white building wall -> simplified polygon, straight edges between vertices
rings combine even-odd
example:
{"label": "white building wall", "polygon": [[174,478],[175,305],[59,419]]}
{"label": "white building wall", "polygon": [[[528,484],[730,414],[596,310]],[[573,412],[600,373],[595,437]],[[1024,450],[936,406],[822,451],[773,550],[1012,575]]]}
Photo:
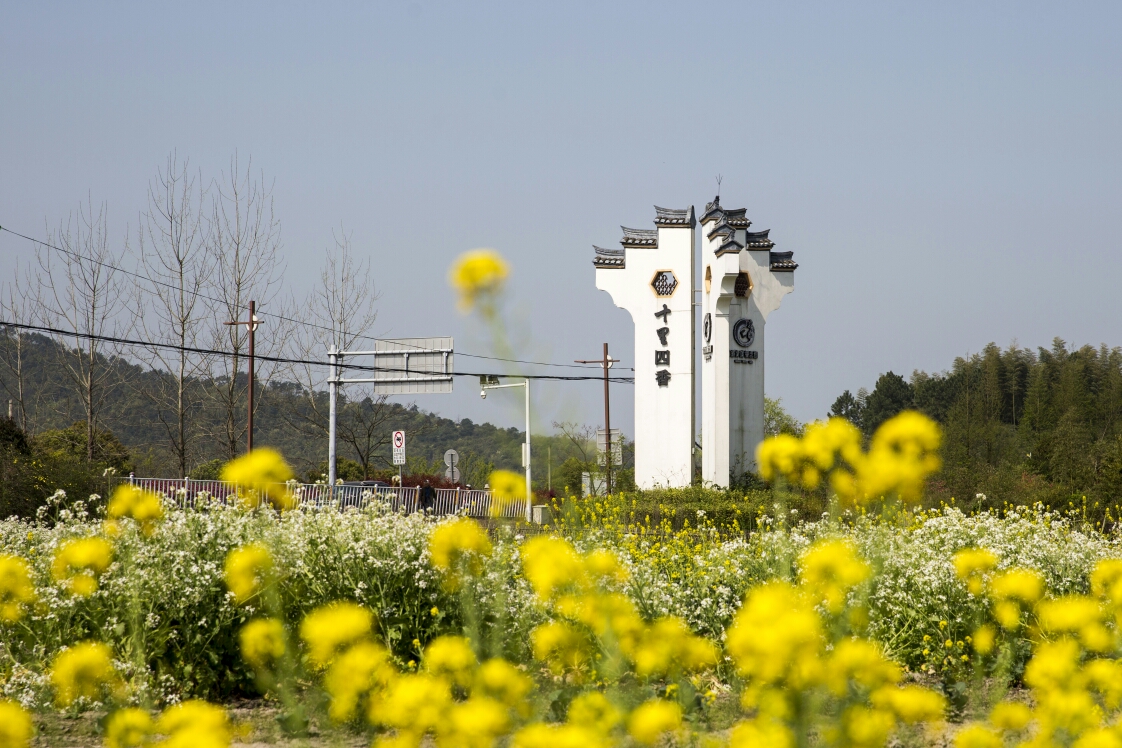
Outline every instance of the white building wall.
{"label": "white building wall", "polygon": [[[702,420],[702,477],[705,482],[724,487],[744,472],[757,470],[754,453],[764,436],[765,354],[765,325],[770,312],[779,307],[783,297],[793,290],[793,272],[772,272],[770,261],[771,249],[728,251],[717,257],[716,251],[724,241],[724,236],[706,237],[714,223],[702,224],[703,245],[702,258],[711,275],[710,287],[703,295],[702,310],[711,315],[712,332],[709,352],[703,347],[702,367],[703,389]],[[737,344],[732,333],[739,319],[751,320],[754,330],[753,342],[745,348]],[[740,272],[747,273],[751,283],[748,294],[739,298],[735,293],[736,279]],[[735,239],[743,246],[747,240],[743,229],[735,231]],[[745,359],[743,353],[754,352],[755,358]],[[733,359],[733,352],[740,352],[741,358]]]}
{"label": "white building wall", "polygon": [[[693,478],[694,401],[695,389],[693,358],[695,347],[695,317],[693,307],[695,240],[691,209],[691,221],[688,227],[659,226],[657,248],[627,246],[625,268],[596,268],[596,287],[608,292],[616,306],[631,312],[635,330],[635,480],[640,488],[688,486]],[[670,270],[678,283],[670,296],[658,296],[651,284],[657,272]],[[669,352],[670,365],[655,364],[656,351]],[[661,370],[669,371],[670,379],[664,387],[657,383],[657,372]],[[658,330],[664,327],[669,329],[664,347],[659,339]],[[666,318],[654,316],[663,309],[664,304],[670,313]]]}

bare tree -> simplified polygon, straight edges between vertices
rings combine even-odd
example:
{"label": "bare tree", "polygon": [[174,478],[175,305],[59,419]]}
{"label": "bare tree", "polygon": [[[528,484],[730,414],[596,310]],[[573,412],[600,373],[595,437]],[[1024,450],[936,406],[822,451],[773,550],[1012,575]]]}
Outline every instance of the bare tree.
{"label": "bare tree", "polygon": [[43,245],[37,245],[38,270],[36,280],[39,311],[49,326],[69,331],[59,334],[59,363],[74,384],[86,421],[87,461],[94,459],[96,433],[108,391],[115,383],[115,372],[110,360],[117,352],[117,347],[98,338],[126,335],[131,326],[126,303],[125,278],[110,266],[119,267],[123,253],[112,251],[108,237],[106,207],[103,202],[95,214],[91,200],[60,225],[57,234],[48,233],[48,242],[59,247],[62,252]]}
{"label": "bare tree", "polygon": [[[227,356],[216,357],[212,369],[215,380],[209,390],[221,423],[215,437],[225,458],[237,456],[247,427],[244,411],[248,379],[240,377],[249,345],[247,325],[225,325],[226,321],[247,321],[249,301],[254,300],[261,307],[273,301],[282,275],[280,225],[274,214],[271,187],[262,176],[253,177],[251,161],[242,173],[236,154],[232,159],[229,173],[223,175],[212,195],[210,209],[208,249],[213,262],[213,273],[205,288],[208,295],[217,299],[210,323],[210,337],[214,348],[230,352]],[[262,354],[287,339],[279,319],[267,317],[261,330]],[[268,365],[261,368],[262,378],[269,379],[276,367]]]}
{"label": "bare tree", "polygon": [[[304,307],[304,322],[300,334],[295,336],[297,359],[326,361],[326,349],[333,345],[337,350],[353,349],[360,340],[369,335],[377,316],[375,305],[379,295],[371,282],[369,262],[356,260],[350,236],[343,229],[333,235],[335,246],[327,251],[319,283],[309,296]],[[377,452],[389,439],[386,423],[389,413],[385,396],[375,395],[366,387],[350,384],[350,398],[341,394],[337,415],[337,438],[351,448],[366,477],[370,477]],[[329,429],[329,401],[322,391],[327,383],[327,367],[304,364],[295,368],[293,373],[305,393],[306,403],[301,411],[289,414],[290,423],[308,435],[325,436]]]}
{"label": "bare tree", "polygon": [[205,356],[187,351],[198,346],[208,312],[204,298],[204,290],[213,273],[214,255],[208,252],[206,230],[201,211],[205,193],[201,178],[190,174],[187,161],[180,163],[173,152],[168,157],[166,166],[148,186],[148,209],[140,218],[139,236],[140,264],[143,277],[140,298],[152,302],[144,305],[151,313],[139,315],[145,340],[174,347],[155,346],[147,351],[148,365],[169,376],[159,378],[155,385],[142,388],[143,392],[153,403],[166,436],[167,447],[177,463],[179,475],[187,475],[198,433],[194,417],[201,405],[200,387],[191,383],[208,372],[210,362]]}

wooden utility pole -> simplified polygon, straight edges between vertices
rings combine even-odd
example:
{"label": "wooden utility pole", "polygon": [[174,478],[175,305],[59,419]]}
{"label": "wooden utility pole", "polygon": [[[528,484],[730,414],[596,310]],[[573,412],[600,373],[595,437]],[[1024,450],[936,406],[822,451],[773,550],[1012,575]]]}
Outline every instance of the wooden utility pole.
{"label": "wooden utility pole", "polygon": [[598,360],[575,360],[576,363],[601,365],[603,370],[604,394],[605,436],[605,444],[606,494],[612,494],[612,463],[613,449],[610,422],[609,383],[609,369],[618,360],[610,359],[608,343],[604,342],[603,347],[603,358]]}
{"label": "wooden utility pole", "polygon": [[223,324],[230,326],[235,325],[246,325],[248,332],[248,414],[247,437],[247,452],[252,452],[253,448],[254,420],[254,354],[255,332],[261,321],[255,314],[255,300],[250,300],[249,305],[249,321],[228,321]]}

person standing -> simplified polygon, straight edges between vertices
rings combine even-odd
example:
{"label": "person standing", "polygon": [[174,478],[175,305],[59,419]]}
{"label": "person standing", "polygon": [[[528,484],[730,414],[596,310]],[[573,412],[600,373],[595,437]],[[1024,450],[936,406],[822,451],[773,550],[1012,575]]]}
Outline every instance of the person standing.
{"label": "person standing", "polygon": [[420,501],[422,510],[427,512],[432,511],[435,505],[436,495],[436,491],[431,485],[430,481],[426,480],[420,492]]}

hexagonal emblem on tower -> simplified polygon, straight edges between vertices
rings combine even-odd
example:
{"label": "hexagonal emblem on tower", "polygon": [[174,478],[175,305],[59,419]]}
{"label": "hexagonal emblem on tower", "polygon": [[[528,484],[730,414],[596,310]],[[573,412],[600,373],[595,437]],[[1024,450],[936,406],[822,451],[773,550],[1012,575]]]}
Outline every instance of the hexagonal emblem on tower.
{"label": "hexagonal emblem on tower", "polygon": [[655,274],[651,284],[658,296],[671,296],[679,283],[671,270],[664,271],[659,271]]}

